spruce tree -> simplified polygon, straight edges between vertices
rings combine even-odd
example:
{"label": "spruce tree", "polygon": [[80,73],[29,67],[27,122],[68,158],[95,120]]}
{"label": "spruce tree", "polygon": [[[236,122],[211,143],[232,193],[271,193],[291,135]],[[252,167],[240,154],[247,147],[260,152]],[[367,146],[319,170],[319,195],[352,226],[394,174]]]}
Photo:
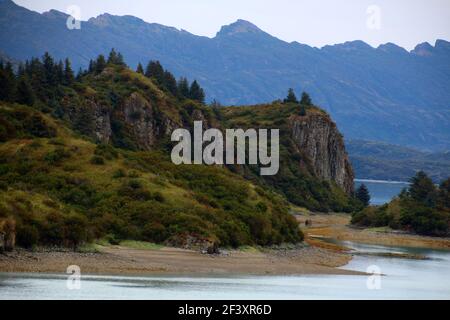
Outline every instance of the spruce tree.
{"label": "spruce tree", "polygon": [[189,83],[186,77],[181,77],[178,82],[177,89],[178,94],[181,99],[184,99],[189,98]]}
{"label": "spruce tree", "polygon": [[46,79],[45,72],[43,64],[40,60],[36,58],[32,58],[28,65],[27,74],[30,80],[31,85],[33,89],[36,94],[41,100],[45,100],[46,96],[45,91],[45,87]]}
{"label": "spruce tree", "polygon": [[90,73],[94,73],[96,70],[96,65],[94,60],[93,62],[92,58],[89,63],[88,72]]}
{"label": "spruce tree", "polygon": [[164,86],[172,95],[176,96],[177,94],[177,83],[175,78],[172,73],[166,70],[164,73]]}
{"label": "spruce tree", "polygon": [[371,197],[368,189],[363,183],[357,190],[355,195],[356,197],[365,207],[369,206]]}
{"label": "spruce tree", "polygon": [[205,98],[205,94],[203,89],[200,86],[196,80],[195,79],[191,85],[189,92],[189,98],[193,100],[197,101],[201,103],[204,103]]}
{"label": "spruce tree", "polygon": [[126,65],[124,59],[123,55],[119,52],[117,56],[117,60],[116,64],[124,66]]}
{"label": "spruce tree", "polygon": [[4,67],[2,62],[0,69],[0,100],[12,102],[14,100],[16,88],[16,78],[13,69],[12,64],[8,62]]}
{"label": "spruce tree", "polygon": [[75,78],[74,73],[72,69],[70,60],[67,58],[65,59],[64,76],[64,84],[66,85],[70,85],[74,82]]}
{"label": "spruce tree", "polygon": [[284,99],[284,103],[298,103],[298,101],[294,91],[291,87],[288,91],[288,94],[285,100]]}
{"label": "spruce tree", "polygon": [[304,92],[303,91],[301,99],[300,104],[308,106],[311,106],[312,105],[312,101],[308,93]]}
{"label": "spruce tree", "polygon": [[164,69],[160,63],[159,61],[150,61],[148,65],[147,66],[145,74],[148,78],[154,78],[160,86],[164,84]]}
{"label": "spruce tree", "polygon": [[117,52],[113,47],[110,52],[107,60],[107,64],[120,65],[125,65],[124,59],[122,54],[119,52]]}
{"label": "spruce tree", "polygon": [[109,64],[118,64],[118,59],[119,61],[118,55],[114,48],[112,48],[109,54],[107,62]]}
{"label": "spruce tree", "polygon": [[436,194],[437,190],[431,178],[430,179],[424,171],[420,171],[410,180],[411,184],[409,188],[409,194],[412,199],[416,201],[431,207],[435,206]]}
{"label": "spruce tree", "polygon": [[143,64],[139,63],[136,70],[137,73],[144,74],[144,70],[142,65]]}
{"label": "spruce tree", "polygon": [[57,71],[57,67],[55,64],[54,60],[47,51],[42,58],[43,62],[43,67],[45,80],[45,84],[46,88],[54,86],[57,82],[57,78],[58,76]]}
{"label": "spruce tree", "polygon": [[17,89],[17,95],[16,102],[22,104],[31,106],[34,104],[35,100],[35,95],[31,86],[28,79],[24,76],[20,77],[20,78],[18,82]]}
{"label": "spruce tree", "polygon": [[105,69],[106,65],[106,61],[104,56],[103,55],[99,55],[95,63],[95,69],[96,73],[100,73]]}
{"label": "spruce tree", "polygon": [[64,65],[62,61],[59,61],[57,65],[55,67],[55,73],[56,83],[60,84],[63,83],[64,83]]}

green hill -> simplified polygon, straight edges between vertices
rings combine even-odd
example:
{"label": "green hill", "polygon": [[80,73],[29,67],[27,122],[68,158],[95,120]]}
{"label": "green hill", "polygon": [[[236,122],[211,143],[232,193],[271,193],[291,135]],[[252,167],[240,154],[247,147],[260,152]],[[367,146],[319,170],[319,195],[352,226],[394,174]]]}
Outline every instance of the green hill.
{"label": "green hill", "polygon": [[[43,61],[33,60],[17,75],[16,91],[0,104],[0,219],[12,219],[16,225],[18,244],[27,247],[37,245],[74,246],[105,237],[111,242],[127,239],[186,246],[215,242],[221,246],[266,245],[301,241],[303,237],[295,219],[289,213],[289,202],[319,211],[352,211],[357,204],[350,196],[353,177],[341,136],[327,114],[310,105],[305,115],[299,116],[300,105],[278,103],[257,107],[213,109],[180,93],[179,89],[172,92],[166,81],[131,71],[123,63],[120,56],[115,56],[103,65],[97,60],[90,70],[82,72],[74,80],[69,66],[64,69],[47,55]],[[177,127],[191,128],[194,120],[203,120],[208,127],[224,128],[249,126],[281,129],[281,171],[276,177],[261,178],[253,166],[222,166],[174,165],[170,160],[170,133]],[[300,132],[316,132],[322,142],[314,143],[316,153],[325,152],[323,163],[313,157],[308,145],[302,150],[303,135],[295,135]],[[30,107],[13,102],[21,100],[30,101]],[[163,79],[171,78],[167,70]]]}

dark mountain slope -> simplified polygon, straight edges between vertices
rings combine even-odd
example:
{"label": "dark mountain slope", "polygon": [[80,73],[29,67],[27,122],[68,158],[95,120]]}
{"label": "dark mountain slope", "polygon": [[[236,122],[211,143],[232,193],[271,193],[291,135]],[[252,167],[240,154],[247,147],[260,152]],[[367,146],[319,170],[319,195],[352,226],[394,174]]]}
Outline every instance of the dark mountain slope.
{"label": "dark mountain slope", "polygon": [[9,0],[1,0],[0,5],[0,37],[1,49],[10,57],[21,60],[34,56],[41,56],[46,50],[58,58],[70,57],[76,66],[87,66],[89,59],[114,47],[123,53],[131,66],[157,58],[177,75],[184,75],[197,79],[204,84],[209,100],[214,98],[225,104],[253,104],[276,99],[285,95],[286,88],[291,87],[309,92],[317,104],[328,110],[347,138],[381,141],[428,150],[448,150],[450,146],[450,43],[442,40],[437,41],[435,45],[421,44],[410,53],[394,44],[386,44],[374,49],[360,40],[318,49],[297,43],[288,43],[271,36],[250,23],[242,20],[225,27],[212,39],[196,36],[187,32],[156,24],[149,24],[135,17],[125,16],[121,17],[104,14],[81,24],[81,30],[67,30],[66,25],[67,16],[62,13],[51,11],[42,15],[17,6]]}

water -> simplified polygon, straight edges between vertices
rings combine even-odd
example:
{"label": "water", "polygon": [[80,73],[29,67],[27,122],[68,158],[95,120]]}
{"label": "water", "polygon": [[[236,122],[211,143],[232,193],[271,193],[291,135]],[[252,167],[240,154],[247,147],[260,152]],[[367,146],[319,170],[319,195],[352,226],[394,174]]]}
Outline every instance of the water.
{"label": "water", "polygon": [[360,180],[356,179],[355,182],[355,188],[358,188],[361,184],[365,184],[368,188],[371,196],[371,205],[382,205],[391,201],[395,197],[399,195],[403,189],[408,187],[409,185],[408,183],[404,182],[379,181],[375,180]]}
{"label": "water", "polygon": [[228,300],[237,299],[362,299],[450,299],[450,251],[444,251],[365,245],[347,242],[344,244],[360,252],[389,252],[418,253],[426,256],[430,260],[416,260],[357,255],[345,269],[367,272],[368,267],[376,265],[383,275],[380,279],[381,288],[377,290],[369,290],[367,284],[369,276],[323,275],[289,276],[247,276],[197,277],[193,276],[167,277],[83,276],[80,290],[67,290],[67,279],[65,275],[0,274],[0,299],[172,299],[203,299],[207,300],[222,299]]}

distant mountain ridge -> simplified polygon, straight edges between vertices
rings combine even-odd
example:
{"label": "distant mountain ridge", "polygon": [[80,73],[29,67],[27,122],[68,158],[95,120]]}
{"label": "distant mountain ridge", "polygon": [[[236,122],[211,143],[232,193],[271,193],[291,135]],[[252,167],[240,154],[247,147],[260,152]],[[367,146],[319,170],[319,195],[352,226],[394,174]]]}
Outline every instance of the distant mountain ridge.
{"label": "distant mountain ridge", "polygon": [[91,58],[114,47],[127,57],[127,63],[134,67],[138,62],[146,63],[150,59],[158,59],[178,76],[184,75],[199,80],[206,90],[209,100],[216,99],[223,104],[253,104],[270,101],[283,97],[288,87],[294,87],[299,93],[303,90],[308,91],[315,102],[329,112],[346,138],[380,141],[427,150],[450,150],[450,42],[437,40],[434,46],[427,43],[420,44],[410,52],[394,44],[390,43],[374,48],[362,41],[354,41],[336,45],[326,46],[320,49],[294,42],[288,43],[276,38],[249,22],[241,20],[222,28],[214,38],[196,36],[186,31],[153,23],[148,23],[136,17],[104,14],[81,23],[81,30],[67,30],[66,25],[67,14],[53,10],[40,14],[18,6],[9,0],[0,0],[0,50],[13,59],[24,60],[34,56],[41,56],[46,50],[58,58],[70,57],[75,67],[86,66]]}
{"label": "distant mountain ridge", "polygon": [[448,178],[450,170],[450,152],[431,153],[423,152],[417,150],[389,144],[371,141],[355,140],[351,140],[346,142],[347,149],[357,178],[363,179],[384,180],[407,181],[419,171],[425,171],[435,183],[440,183]]}

